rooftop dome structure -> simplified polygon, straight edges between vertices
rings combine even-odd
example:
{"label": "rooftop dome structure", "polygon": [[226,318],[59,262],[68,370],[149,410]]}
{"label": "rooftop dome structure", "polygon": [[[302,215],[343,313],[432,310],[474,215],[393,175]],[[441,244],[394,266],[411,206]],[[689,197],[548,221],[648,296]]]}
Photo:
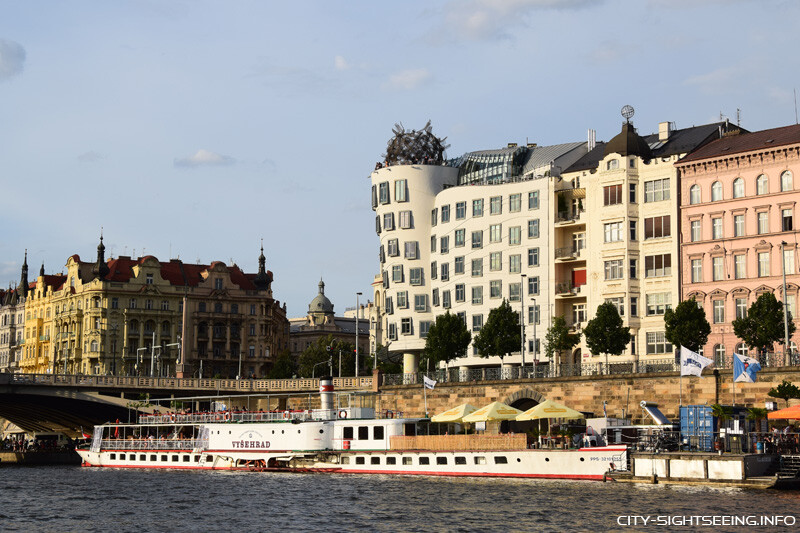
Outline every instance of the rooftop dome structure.
{"label": "rooftop dome structure", "polygon": [[632,123],[626,121],[622,126],[621,132],[610,140],[605,146],[604,153],[604,157],[610,154],[616,153],[622,156],[637,156],[643,159],[648,160],[652,158],[652,153],[650,147],[643,137],[639,136]]}
{"label": "rooftop dome structure", "polygon": [[321,279],[318,285],[319,289],[318,295],[313,299],[309,305],[309,314],[334,314],[334,306],[330,300],[324,295],[324,290],[325,284]]}

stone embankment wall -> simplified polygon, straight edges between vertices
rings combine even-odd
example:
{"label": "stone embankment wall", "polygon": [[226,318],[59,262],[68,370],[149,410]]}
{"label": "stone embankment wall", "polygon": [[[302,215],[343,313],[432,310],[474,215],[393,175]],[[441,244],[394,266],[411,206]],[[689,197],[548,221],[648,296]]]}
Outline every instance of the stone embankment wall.
{"label": "stone embankment wall", "polygon": [[[634,415],[634,423],[641,423],[642,409],[638,406],[642,400],[656,402],[667,417],[677,421],[681,396],[683,405],[720,403],[726,405],[734,404],[731,370],[711,371],[707,369],[701,377],[685,376],[681,379],[677,372],[619,376],[584,376],[580,377],[460,383],[440,383],[432,390],[427,390],[427,413],[434,414],[467,402],[479,408],[495,400],[511,404],[518,399],[529,398],[538,402],[544,399],[551,399],[580,411],[594,412],[596,416],[603,416],[603,401],[607,402],[608,417],[621,417],[624,412]],[[765,401],[777,401],[779,409],[785,407],[785,401],[769,398],[766,393],[784,380],[800,385],[800,367],[760,370],[757,383],[735,383],[735,405],[764,408]],[[407,416],[424,416],[424,396],[421,384],[381,387],[376,407],[380,411],[391,410]]]}

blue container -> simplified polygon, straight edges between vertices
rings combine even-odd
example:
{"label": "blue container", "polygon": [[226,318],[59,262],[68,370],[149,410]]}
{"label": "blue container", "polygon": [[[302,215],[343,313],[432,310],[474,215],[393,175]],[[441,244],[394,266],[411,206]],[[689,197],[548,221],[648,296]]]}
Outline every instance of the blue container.
{"label": "blue container", "polygon": [[711,407],[707,405],[691,405],[680,407],[680,419],[681,441],[688,444],[689,449],[709,452],[713,451],[713,441],[718,428],[717,421],[713,416]]}

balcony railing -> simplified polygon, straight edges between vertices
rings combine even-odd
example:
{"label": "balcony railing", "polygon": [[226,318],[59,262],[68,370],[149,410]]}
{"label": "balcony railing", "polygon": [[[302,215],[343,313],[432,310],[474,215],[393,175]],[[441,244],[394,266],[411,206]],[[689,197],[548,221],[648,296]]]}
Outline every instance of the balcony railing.
{"label": "balcony railing", "polygon": [[556,248],[555,253],[555,259],[577,259],[580,255],[580,251],[573,247],[569,246],[567,247]]}

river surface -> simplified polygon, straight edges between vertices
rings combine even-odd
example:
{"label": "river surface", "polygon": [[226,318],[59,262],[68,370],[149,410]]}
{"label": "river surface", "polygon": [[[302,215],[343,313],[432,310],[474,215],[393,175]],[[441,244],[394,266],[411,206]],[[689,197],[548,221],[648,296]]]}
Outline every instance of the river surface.
{"label": "river surface", "polygon": [[[800,492],[788,492],[571,481],[481,479],[356,475],[144,470],[68,467],[31,467],[3,466],[0,470],[0,531],[63,532],[237,531],[327,531],[437,532],[442,531],[700,531],[795,531],[800,529]],[[782,524],[758,527],[719,522],[715,526],[708,520],[732,520],[731,516],[760,519],[777,515],[789,516],[790,527]]]}

